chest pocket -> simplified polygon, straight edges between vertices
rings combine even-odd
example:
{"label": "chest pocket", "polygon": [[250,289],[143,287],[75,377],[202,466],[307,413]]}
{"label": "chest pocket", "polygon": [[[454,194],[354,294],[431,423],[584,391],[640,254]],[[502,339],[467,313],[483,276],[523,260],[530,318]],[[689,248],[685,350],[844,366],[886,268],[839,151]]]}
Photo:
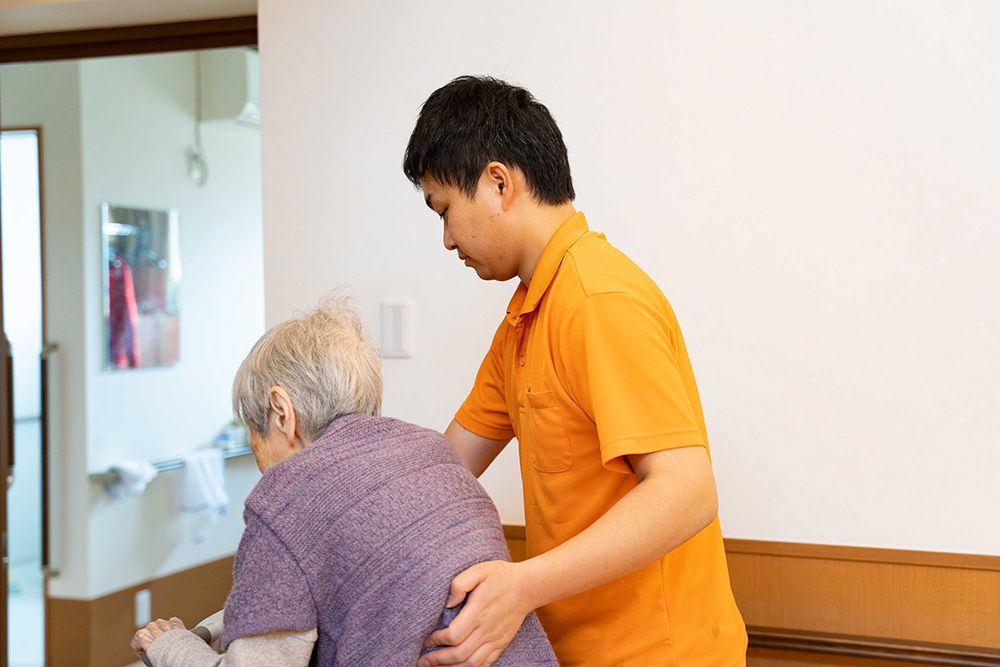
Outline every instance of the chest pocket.
{"label": "chest pocket", "polygon": [[540,472],[564,472],[572,467],[574,459],[571,443],[553,391],[534,391],[527,389],[525,407],[522,416],[522,429],[524,436],[524,443],[529,447],[532,466]]}

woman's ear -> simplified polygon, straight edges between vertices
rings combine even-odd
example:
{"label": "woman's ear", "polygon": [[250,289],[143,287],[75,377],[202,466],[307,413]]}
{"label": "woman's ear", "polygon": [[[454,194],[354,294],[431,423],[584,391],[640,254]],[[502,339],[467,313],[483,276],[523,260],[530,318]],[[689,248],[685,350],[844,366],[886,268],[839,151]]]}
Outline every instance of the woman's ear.
{"label": "woman's ear", "polygon": [[272,386],[269,392],[269,399],[271,411],[271,426],[281,432],[290,445],[295,444],[297,433],[297,427],[294,407],[286,390],[278,386]]}

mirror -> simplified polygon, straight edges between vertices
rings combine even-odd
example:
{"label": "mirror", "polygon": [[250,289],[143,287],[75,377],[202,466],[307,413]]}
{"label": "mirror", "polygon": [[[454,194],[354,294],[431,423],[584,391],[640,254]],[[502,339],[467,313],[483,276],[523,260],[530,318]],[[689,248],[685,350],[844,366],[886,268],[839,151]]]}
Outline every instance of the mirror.
{"label": "mirror", "polygon": [[131,208],[102,203],[102,223],[104,263],[105,370],[113,370],[167,366],[179,361],[179,300],[181,269],[178,235],[178,213],[174,210],[163,211]]}

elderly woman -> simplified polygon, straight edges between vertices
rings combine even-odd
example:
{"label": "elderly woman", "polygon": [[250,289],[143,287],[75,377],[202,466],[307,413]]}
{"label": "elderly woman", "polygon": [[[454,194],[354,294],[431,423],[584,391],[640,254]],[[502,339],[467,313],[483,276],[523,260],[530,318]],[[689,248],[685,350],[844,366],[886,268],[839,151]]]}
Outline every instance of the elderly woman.
{"label": "elderly woman", "polygon": [[[183,628],[179,619],[157,620],[138,632],[131,645],[138,652],[145,650],[154,667],[226,665],[415,666],[429,634],[448,625],[459,609],[445,609],[451,579],[474,563],[509,558],[496,509],[440,433],[380,416],[382,382],[379,356],[364,337],[358,316],[340,301],[274,327],[258,341],[237,372],[233,387],[234,413],[250,427],[252,451],[263,476],[245,501],[245,529],[236,557],[233,588],[224,609],[223,656]],[[558,665],[537,618],[531,613],[495,665]]]}

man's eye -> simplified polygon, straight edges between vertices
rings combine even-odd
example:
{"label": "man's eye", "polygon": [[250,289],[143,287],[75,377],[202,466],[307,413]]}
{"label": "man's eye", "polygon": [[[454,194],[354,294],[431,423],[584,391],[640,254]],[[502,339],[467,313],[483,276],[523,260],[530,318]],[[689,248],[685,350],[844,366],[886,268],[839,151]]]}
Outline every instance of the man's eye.
{"label": "man's eye", "polygon": [[439,215],[439,216],[442,221],[446,219],[445,218],[448,210],[446,207]]}

